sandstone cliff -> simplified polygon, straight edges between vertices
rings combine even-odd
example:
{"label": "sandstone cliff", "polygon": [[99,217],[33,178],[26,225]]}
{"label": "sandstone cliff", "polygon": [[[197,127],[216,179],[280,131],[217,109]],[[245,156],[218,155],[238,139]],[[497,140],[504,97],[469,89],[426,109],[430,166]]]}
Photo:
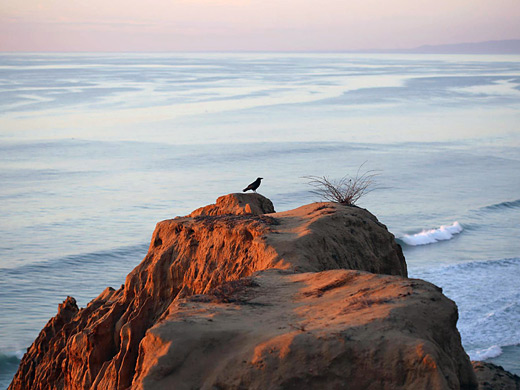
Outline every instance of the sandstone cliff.
{"label": "sandstone cliff", "polygon": [[167,311],[160,322],[149,330],[141,343],[136,375],[133,384],[134,389],[390,389],[449,389],[470,388],[474,383],[472,370],[455,328],[457,313],[455,305],[444,296],[437,287],[423,281],[349,270],[334,270],[315,273],[288,273],[281,270],[267,270],[259,273],[242,285],[226,285],[205,296],[194,296],[176,301]]}
{"label": "sandstone cliff", "polygon": [[258,194],[232,194],[218,199],[216,204],[199,209],[188,216],[160,222],[155,229],[147,256],[127,277],[124,285],[118,291],[108,288],[84,308],[79,310],[71,297],[61,305],[57,316],[51,319],[26,354],[9,389],[114,389],[219,388],[226,389],[259,388],[338,388],[415,389],[423,385],[433,389],[476,389],[475,377],[455,326],[457,318],[456,306],[435,287],[425,282],[407,279],[406,264],[400,248],[384,225],[366,210],[329,203],[317,203],[276,214],[270,201]]}

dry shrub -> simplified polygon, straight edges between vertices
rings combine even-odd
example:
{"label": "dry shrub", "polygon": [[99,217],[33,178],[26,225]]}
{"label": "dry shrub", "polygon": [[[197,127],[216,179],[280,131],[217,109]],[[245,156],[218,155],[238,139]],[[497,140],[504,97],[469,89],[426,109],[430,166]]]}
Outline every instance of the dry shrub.
{"label": "dry shrub", "polygon": [[317,195],[324,200],[351,206],[356,204],[359,199],[370,192],[376,189],[374,185],[375,183],[374,178],[380,173],[372,169],[361,174],[361,170],[365,162],[359,167],[355,176],[347,175],[338,180],[330,179],[325,176],[305,176],[304,178],[308,180],[308,184],[315,188],[310,192]]}

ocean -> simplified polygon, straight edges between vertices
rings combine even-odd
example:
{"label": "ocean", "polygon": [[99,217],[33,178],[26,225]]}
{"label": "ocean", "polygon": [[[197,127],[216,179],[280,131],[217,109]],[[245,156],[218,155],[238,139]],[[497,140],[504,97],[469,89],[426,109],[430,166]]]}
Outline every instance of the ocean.
{"label": "ocean", "polygon": [[492,361],[520,375],[520,127],[520,56],[357,54],[333,53],[156,53],[152,54],[90,53],[2,53],[0,63],[0,389],[7,388],[22,355],[68,294],[84,306],[107,286],[118,287],[146,253],[155,224],[213,202],[221,195],[239,191],[259,176],[265,178],[258,191],[272,200],[278,212],[318,200],[304,176],[315,175],[336,178],[371,170],[376,172],[374,189],[357,203],[375,214],[397,238],[404,251],[411,277],[423,278],[443,288],[445,294],[457,303],[460,312],[458,325],[464,347],[472,359]]}

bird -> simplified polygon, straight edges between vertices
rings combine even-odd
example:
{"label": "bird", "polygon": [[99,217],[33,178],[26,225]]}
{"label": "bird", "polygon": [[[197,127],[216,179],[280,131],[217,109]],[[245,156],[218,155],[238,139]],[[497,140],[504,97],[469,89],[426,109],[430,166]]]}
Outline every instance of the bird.
{"label": "bird", "polygon": [[250,190],[254,191],[256,194],[256,189],[260,186],[261,182],[261,180],[264,178],[258,177],[255,181],[250,184],[244,189],[243,188],[243,192]]}

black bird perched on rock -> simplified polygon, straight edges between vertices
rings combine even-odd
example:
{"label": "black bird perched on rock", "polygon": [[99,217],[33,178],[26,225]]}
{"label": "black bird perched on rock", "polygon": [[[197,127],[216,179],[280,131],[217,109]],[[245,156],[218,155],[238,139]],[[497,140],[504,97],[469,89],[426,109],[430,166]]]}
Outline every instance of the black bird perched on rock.
{"label": "black bird perched on rock", "polygon": [[264,178],[258,177],[254,182],[250,184],[244,189],[243,188],[243,192],[250,190],[254,191],[256,194],[256,189],[260,186],[261,182],[261,180]]}

